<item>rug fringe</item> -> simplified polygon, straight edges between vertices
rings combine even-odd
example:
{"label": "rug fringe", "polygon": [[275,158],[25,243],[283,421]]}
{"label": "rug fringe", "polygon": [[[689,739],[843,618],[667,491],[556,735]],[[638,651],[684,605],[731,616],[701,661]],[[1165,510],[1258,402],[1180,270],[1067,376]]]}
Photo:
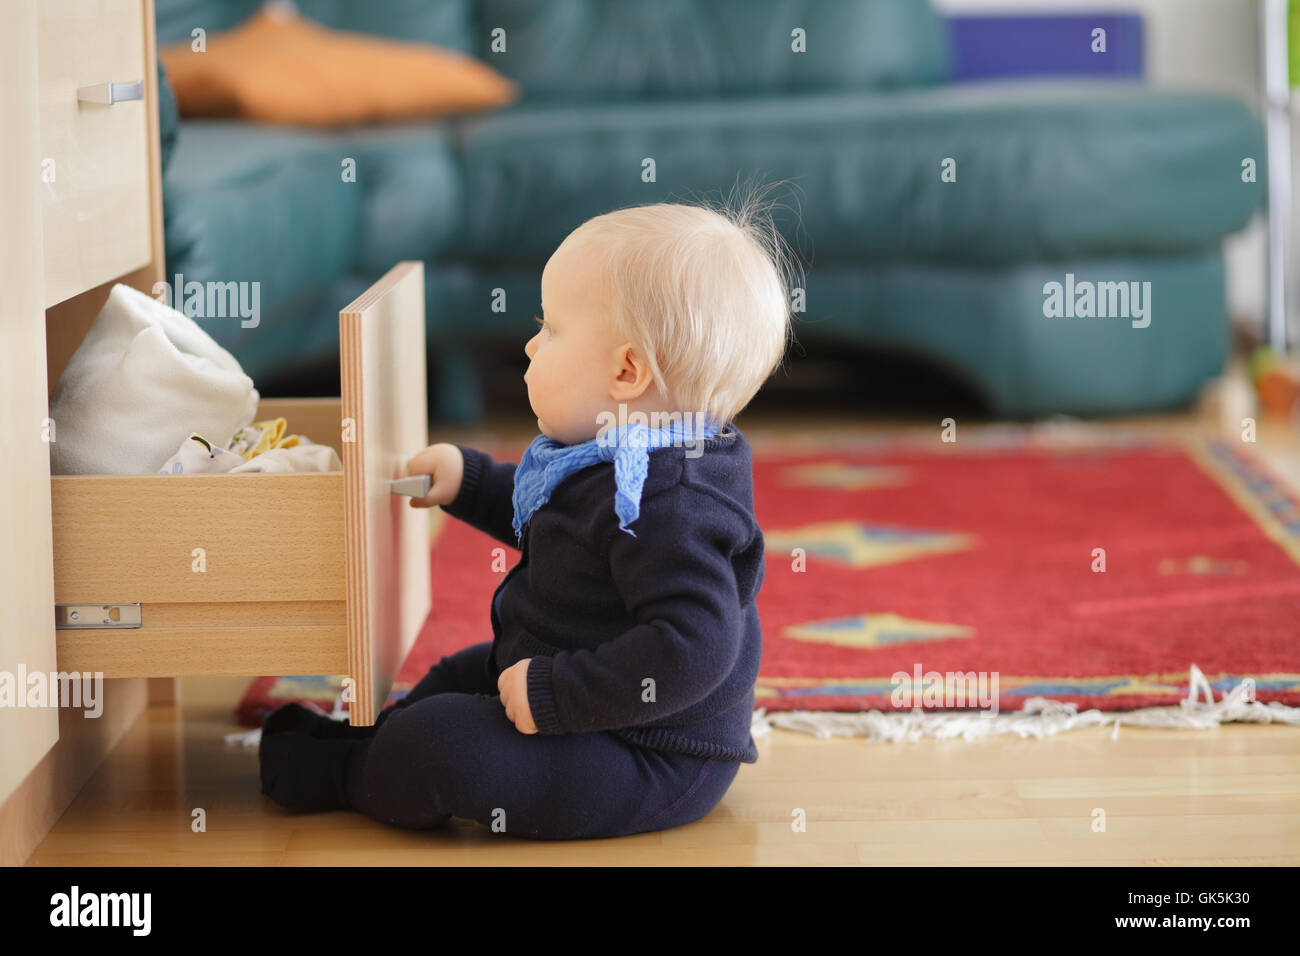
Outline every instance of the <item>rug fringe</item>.
{"label": "rug fringe", "polygon": [[866,737],[869,741],[917,741],[923,737],[971,739],[1009,734],[1040,738],[1076,729],[1113,725],[1112,739],[1117,738],[1120,724],[1173,729],[1210,729],[1229,722],[1282,723],[1300,727],[1300,708],[1273,702],[1264,704],[1254,699],[1253,681],[1245,679],[1216,702],[1209,681],[1194,663],[1189,670],[1189,696],[1176,707],[1154,707],[1131,711],[1105,713],[1095,708],[1079,713],[1076,705],[1034,696],[1026,700],[1018,713],[987,715],[978,712],[902,711],[832,712],[756,710],[750,730],[755,738],[766,736],[775,727],[826,738],[834,736]]}

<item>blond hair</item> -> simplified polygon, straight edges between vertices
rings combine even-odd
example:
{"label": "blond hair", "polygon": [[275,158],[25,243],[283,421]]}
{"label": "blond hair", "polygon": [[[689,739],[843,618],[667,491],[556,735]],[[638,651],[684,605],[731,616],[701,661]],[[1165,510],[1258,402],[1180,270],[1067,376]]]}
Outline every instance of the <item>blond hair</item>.
{"label": "blond hair", "polygon": [[687,412],[704,412],[722,425],[734,419],[781,363],[792,335],[790,298],[796,266],[764,202],[767,189],[732,198],[719,205],[663,203],[621,209],[595,217],[582,224],[570,237],[592,255],[594,265],[601,268],[613,301],[611,319],[615,332],[643,351],[662,399]]}

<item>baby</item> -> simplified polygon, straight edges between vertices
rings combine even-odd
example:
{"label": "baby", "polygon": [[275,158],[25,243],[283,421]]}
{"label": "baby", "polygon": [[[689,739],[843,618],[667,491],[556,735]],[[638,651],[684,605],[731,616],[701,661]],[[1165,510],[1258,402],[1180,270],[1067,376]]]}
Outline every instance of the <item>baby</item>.
{"label": "baby", "polygon": [[762,634],[755,603],[764,575],[764,540],[753,516],[751,448],[732,422],[780,363],[790,335],[789,259],[770,219],[752,196],[733,208],[660,203],[620,210],[589,219],[562,242],[542,273],[540,329],[526,344],[528,397],[540,431],[517,464],[495,461],[478,449],[434,443],[412,459],[407,472],[433,476],[431,492],[413,506],[437,506],[522,553],[495,592],[490,613],[493,638],[445,657],[370,727],[350,727],[292,704],[275,711],[264,726],[260,755],[263,792],[285,807],[302,810],[351,809],[404,828],[431,828],[457,817],[474,819],[496,831],[537,839],[603,838],[666,829],[700,819],[717,805],[739,771],[758,757],[750,730]]}

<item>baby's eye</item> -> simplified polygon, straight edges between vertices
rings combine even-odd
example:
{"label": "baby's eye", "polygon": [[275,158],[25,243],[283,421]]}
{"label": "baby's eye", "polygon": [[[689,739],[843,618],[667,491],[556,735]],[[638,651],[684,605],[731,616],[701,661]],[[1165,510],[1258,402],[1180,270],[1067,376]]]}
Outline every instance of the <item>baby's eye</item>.
{"label": "baby's eye", "polygon": [[549,333],[551,331],[544,321],[540,318],[534,315],[534,321],[536,321],[541,328]]}

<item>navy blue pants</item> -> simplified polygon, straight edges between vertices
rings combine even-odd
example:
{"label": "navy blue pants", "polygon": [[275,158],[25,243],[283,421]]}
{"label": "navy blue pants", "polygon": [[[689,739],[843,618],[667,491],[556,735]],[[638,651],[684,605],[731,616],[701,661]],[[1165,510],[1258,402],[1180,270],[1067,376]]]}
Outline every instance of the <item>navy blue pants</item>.
{"label": "navy blue pants", "polygon": [[417,829],[440,827],[452,817],[472,819],[505,834],[548,840],[605,838],[673,828],[702,818],[718,804],[739,771],[739,762],[661,752],[633,745],[605,732],[559,735],[521,734],[508,719],[486,664],[493,645],[486,641],[445,657],[402,699],[381,714],[372,738],[357,740],[346,762],[345,789],[349,807],[388,824]]}

